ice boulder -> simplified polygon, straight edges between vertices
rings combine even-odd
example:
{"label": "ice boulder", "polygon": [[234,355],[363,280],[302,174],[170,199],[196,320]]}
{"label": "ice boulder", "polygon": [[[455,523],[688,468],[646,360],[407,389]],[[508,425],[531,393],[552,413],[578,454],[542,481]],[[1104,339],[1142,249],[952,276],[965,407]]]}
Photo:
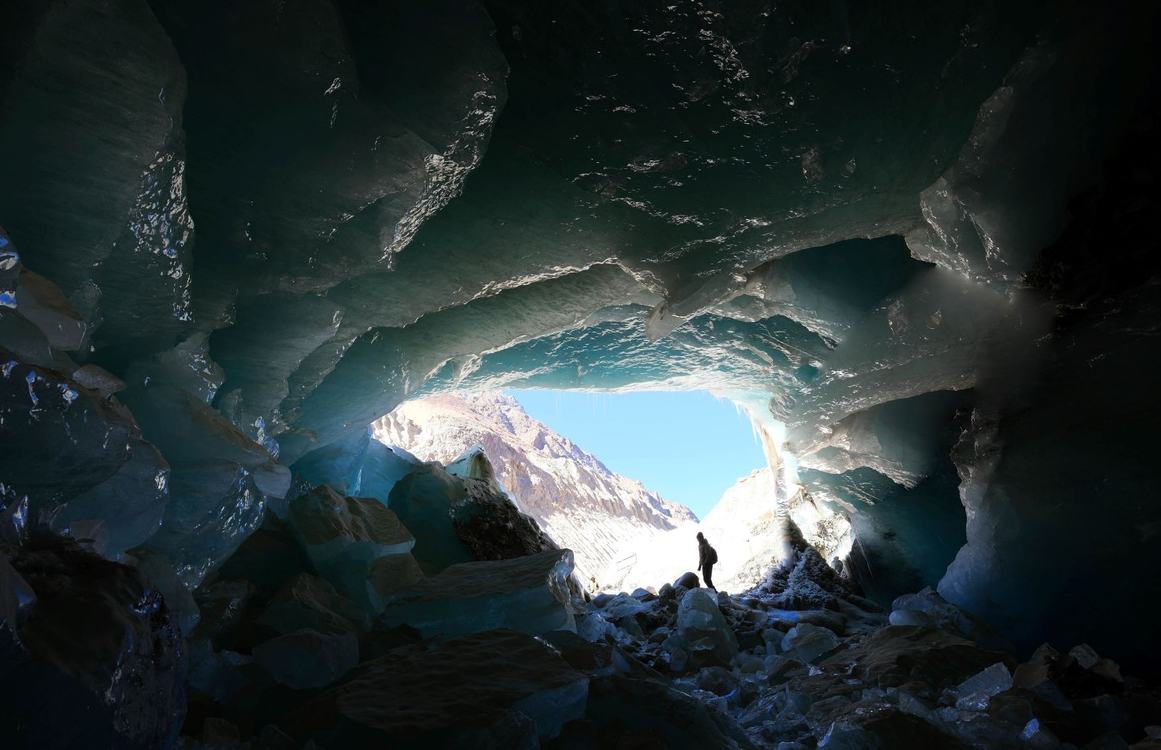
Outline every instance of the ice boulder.
{"label": "ice boulder", "polygon": [[156,531],[166,510],[169,466],[154,447],[142,439],[137,422],[121,404],[83,386],[58,371],[29,364],[0,349],[0,452],[14,459],[4,463],[4,492],[17,497],[28,496],[30,517],[71,536],[75,524],[79,537],[99,524],[105,534],[101,551],[112,557],[147,540]]}
{"label": "ice boulder", "polygon": [[568,580],[573,568],[573,556],[571,550],[552,550],[534,555],[506,560],[463,563],[451,566],[438,575],[426,578],[414,586],[389,598],[379,619],[381,626],[407,625],[420,631],[424,637],[455,638],[467,634],[502,628],[538,635],[554,630],[576,631]]}
{"label": "ice boulder", "polygon": [[249,437],[195,393],[165,382],[147,379],[133,384],[120,396],[140,422],[143,437],[159,449],[171,466],[169,489],[170,499],[159,533],[149,540],[149,547],[172,561],[183,584],[192,589],[202,582],[206,575],[229,557],[261,523],[268,500],[284,498],[292,480],[288,469],[276,461],[267,448]]}
{"label": "ice boulder", "polygon": [[956,707],[962,710],[972,710],[981,711],[987,708],[989,700],[994,696],[1013,687],[1013,676],[1004,663],[998,662],[964,681],[955,688],[956,700]]}
{"label": "ice boulder", "polygon": [[321,632],[311,629],[301,629],[276,637],[253,648],[254,661],[265,669],[276,682],[296,690],[324,687],[336,681],[358,664],[359,658],[359,649],[357,637],[353,632]]}
{"label": "ice boulder", "polygon": [[305,550],[311,563],[321,576],[367,611],[376,611],[381,603],[378,592],[371,581],[373,569],[381,558],[408,554],[416,542],[394,513],[377,500],[345,497],[325,486],[321,486],[294,499],[289,506],[289,523],[294,536]]}
{"label": "ice boulder", "polygon": [[499,560],[556,549],[556,545],[539,528],[534,520],[519,511],[511,500],[492,481],[457,477],[435,464],[427,464],[419,467],[396,483],[390,495],[389,505],[416,538],[414,555],[425,573],[434,574],[453,564],[478,560]]}
{"label": "ice boulder", "polygon": [[728,664],[738,651],[738,644],[735,636],[719,608],[716,597],[703,588],[696,588],[685,593],[678,606],[675,638],[671,638],[689,654],[691,663],[695,666],[718,664]]}
{"label": "ice boulder", "polygon": [[893,600],[889,623],[901,625],[920,625],[937,627],[976,642],[985,647],[1003,649],[1009,645],[986,624],[945,599],[931,587],[926,587],[919,592],[900,596]]}
{"label": "ice boulder", "polygon": [[363,614],[325,580],[316,576],[304,573],[295,577],[275,595],[258,619],[259,623],[281,634],[306,629],[325,634],[355,632],[364,619]]}
{"label": "ice boulder", "polygon": [[538,638],[508,630],[492,630],[445,642],[434,650],[418,645],[400,648],[381,658],[365,663],[348,681],[333,688],[296,713],[294,730],[300,737],[325,736],[329,747],[354,747],[358,746],[534,748],[559,734],[563,725],[584,715],[589,679],[566,663],[557,650]]}
{"label": "ice boulder", "polygon": [[146,583],[137,569],[98,557],[67,538],[36,531],[19,547],[0,552],[10,567],[0,571],[0,588],[15,581],[20,587],[7,593],[24,600],[20,619],[0,627],[0,724],[20,731],[5,738],[18,747],[112,747],[134,750],[171,746],[185,716],[185,663],[183,637],[160,594]]}
{"label": "ice boulder", "polygon": [[632,596],[625,594],[618,594],[606,603],[601,612],[604,617],[611,621],[616,621],[626,617],[630,617],[650,609],[649,605]]}
{"label": "ice boulder", "polygon": [[352,496],[371,497],[386,503],[396,482],[418,467],[422,463],[402,449],[389,447],[372,438],[369,429],[353,436],[313,451],[295,462],[293,467],[295,477],[313,485],[325,484],[340,493]]}
{"label": "ice boulder", "polygon": [[840,640],[836,634],[827,628],[807,623],[800,623],[789,630],[782,640],[781,645],[783,652],[796,657],[809,664],[839,646]]}
{"label": "ice boulder", "polygon": [[295,539],[288,524],[267,510],[261,524],[215,572],[218,579],[232,581],[245,581],[253,586],[266,597],[272,596],[279,589],[296,576],[311,571],[311,564],[303,549]]}

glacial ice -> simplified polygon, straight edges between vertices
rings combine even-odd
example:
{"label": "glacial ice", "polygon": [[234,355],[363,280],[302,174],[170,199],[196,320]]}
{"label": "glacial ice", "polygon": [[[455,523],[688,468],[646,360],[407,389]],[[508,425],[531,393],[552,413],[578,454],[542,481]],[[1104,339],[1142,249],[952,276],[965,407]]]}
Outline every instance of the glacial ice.
{"label": "glacial ice", "polygon": [[805,662],[812,662],[835,648],[839,645],[839,639],[830,629],[803,622],[790,629],[782,640],[781,647],[784,653],[791,654]]}
{"label": "glacial ice", "polygon": [[331,584],[369,612],[377,611],[380,606],[379,594],[372,582],[372,573],[382,558],[408,555],[417,541],[392,511],[375,499],[345,497],[323,485],[294,499],[289,506],[289,524],[296,539],[305,550],[314,568]]}
{"label": "glacial ice", "polygon": [[[757,4],[633,8],[628,20],[600,4],[440,0],[397,7],[344,1],[247,7],[159,0],[48,2],[4,6],[0,104],[0,447],[4,509],[27,498],[31,522],[81,538],[108,558],[156,560],[187,588],[197,587],[302,490],[317,485],[390,505],[416,537],[414,559],[428,575],[473,559],[444,507],[425,507],[420,492],[462,499],[466,482],[367,440],[366,426],[409,398],[463,388],[708,388],[760,407],[760,418],[784,422],[808,493],[849,515],[858,542],[845,568],[881,603],[928,584],[1029,649],[1047,633],[1152,660],[1150,617],[1134,617],[1139,602],[1161,601],[1158,583],[1124,573],[1148,568],[1160,555],[1150,439],[1156,422],[1157,311],[1151,238],[1157,165],[1151,149],[1152,4],[904,3],[876,9]],[[391,576],[418,577],[404,559],[399,571],[367,570],[362,582],[383,594]],[[1068,615],[1075,610],[1122,613],[1089,626]]]}
{"label": "glacial ice", "polygon": [[719,608],[716,596],[704,588],[695,588],[686,592],[679,601],[675,634],[670,637],[671,648],[679,648],[688,653],[693,663],[699,666],[711,664],[728,664],[738,650],[737,640],[733,632],[728,626]]}
{"label": "glacial ice", "polygon": [[310,629],[300,629],[274,638],[254,647],[254,662],[267,670],[277,682],[293,689],[305,689],[322,687],[333,683],[357,665],[359,660],[359,651],[357,638],[353,632],[321,632]]}
{"label": "glacial ice", "polygon": [[431,651],[421,646],[405,648],[367,664],[350,679],[320,696],[303,710],[298,724],[323,728],[342,746],[366,737],[408,742],[408,746],[483,747],[536,747],[539,739],[548,740],[558,735],[564,723],[583,715],[588,695],[589,677],[569,666],[555,649],[542,640],[514,631],[495,630],[445,642]]}
{"label": "glacial ice", "polygon": [[387,626],[405,624],[418,630],[426,637],[448,639],[492,629],[503,628],[538,635],[554,630],[577,631],[568,580],[574,566],[570,550],[553,550],[538,554],[507,560],[468,562],[450,566],[438,575],[427,577],[410,588],[388,597],[378,621]]}

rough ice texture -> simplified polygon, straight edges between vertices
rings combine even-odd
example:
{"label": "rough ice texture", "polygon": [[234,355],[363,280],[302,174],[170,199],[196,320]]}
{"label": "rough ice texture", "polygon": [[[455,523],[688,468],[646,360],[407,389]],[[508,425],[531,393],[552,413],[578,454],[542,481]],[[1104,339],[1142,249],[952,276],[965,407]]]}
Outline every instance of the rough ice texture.
{"label": "rough ice texture", "polygon": [[379,622],[387,627],[405,624],[418,630],[426,637],[450,638],[496,628],[505,628],[537,635],[558,629],[576,630],[572,607],[572,593],[567,582],[574,566],[570,550],[555,550],[508,560],[469,562],[450,566],[438,575],[426,578],[410,588],[396,593],[386,600]]}
{"label": "rough ice texture", "polygon": [[559,734],[562,724],[583,714],[588,690],[588,677],[570,667],[550,645],[520,632],[497,630],[450,641],[429,652],[424,646],[397,650],[390,655],[364,665],[353,677],[306,707],[296,721],[301,726],[328,730],[340,745],[388,739],[414,746],[525,747],[527,740],[513,714],[531,721],[532,747],[539,738],[547,740]]}
{"label": "rough ice texture", "polygon": [[[1150,97],[1157,73],[1150,47],[1156,4],[902,3],[883,8],[746,2],[704,7],[448,0],[396,5],[344,2],[254,4],[151,1],[44,0],[0,9],[0,164],[0,345],[6,351],[3,505],[22,498],[49,509],[118,475],[115,484],[55,528],[96,538],[102,521],[109,555],[143,541],[193,587],[233,552],[290,483],[289,466],[312,466],[408,398],[455,389],[705,387],[759,402],[788,426],[791,452],[818,452],[819,483],[842,495],[878,483],[848,476],[861,468],[919,493],[944,451],[892,425],[893,402],[967,390],[980,417],[959,454],[969,531],[940,591],[1028,646],[1046,629],[1073,641],[1076,599],[1053,580],[1082,592],[1084,610],[1132,613],[1137,601],[1161,601],[1126,575],[1158,559],[1148,437],[1157,419],[1150,374],[1158,370],[1152,225],[1157,206]],[[856,532],[871,539],[863,567],[907,569],[882,585],[881,601],[939,579],[959,539],[928,545],[926,528],[948,528],[948,492],[892,495],[882,515],[852,503]],[[129,468],[123,404],[170,470],[165,502],[142,463]],[[344,493],[385,499],[400,475],[382,453],[361,462],[379,472],[364,490],[335,466]],[[1150,659],[1145,625],[1126,638],[1112,616],[1091,637]],[[139,489],[129,519],[110,510],[124,483]],[[73,375],[92,363],[128,386],[102,405],[115,382]],[[159,532],[143,540],[161,501],[167,503]],[[1071,312],[1047,338],[1056,302]],[[31,422],[32,397],[43,398],[44,421]]]}
{"label": "rough ice texture", "polygon": [[17,747],[109,746],[143,750],[166,745],[175,740],[185,715],[185,662],[183,635],[160,593],[148,585],[139,570],[95,556],[72,541],[43,532],[33,533],[19,549],[0,548],[0,583],[9,593],[12,573],[17,574],[34,597],[17,616],[0,627],[0,659],[4,664],[4,677],[0,682],[0,716],[8,727],[22,727],[11,737]]}
{"label": "rough ice texture", "polygon": [[291,501],[289,509],[289,524],[296,539],[305,551],[315,570],[337,588],[370,613],[382,607],[379,589],[372,581],[374,571],[382,558],[394,556],[408,556],[416,541],[391,510],[377,500],[345,497],[323,485]]}

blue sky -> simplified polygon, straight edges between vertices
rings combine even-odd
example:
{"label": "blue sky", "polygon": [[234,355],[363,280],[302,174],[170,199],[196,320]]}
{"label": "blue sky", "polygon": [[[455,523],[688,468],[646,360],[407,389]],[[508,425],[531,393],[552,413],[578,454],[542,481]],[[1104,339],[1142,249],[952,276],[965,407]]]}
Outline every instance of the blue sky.
{"label": "blue sky", "polygon": [[752,435],[749,420],[728,401],[717,399],[705,391],[604,393],[569,391],[513,390],[508,392],[518,400],[529,414],[601,460],[610,470],[638,480],[667,499],[686,505],[702,518],[738,478],[766,465],[760,445]]}

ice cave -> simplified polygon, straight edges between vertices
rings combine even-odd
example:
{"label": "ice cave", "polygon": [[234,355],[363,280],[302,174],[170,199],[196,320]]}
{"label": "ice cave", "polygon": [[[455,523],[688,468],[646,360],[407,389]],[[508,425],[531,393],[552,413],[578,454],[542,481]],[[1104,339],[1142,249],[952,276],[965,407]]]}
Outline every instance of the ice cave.
{"label": "ice cave", "polygon": [[[1161,259],[1152,236],[1161,207],[1160,4],[1151,0],[959,0],[877,3],[740,0],[2,0],[0,33],[0,747],[216,750],[707,748],[1016,748],[1097,750],[1161,748],[1161,496],[1153,439],[1161,422]],[[713,391],[748,414],[767,465],[720,507],[736,537],[710,535],[722,560],[713,589],[687,557],[612,578],[601,573],[619,553],[584,541],[685,528],[681,510],[591,465],[585,453],[525,424],[502,395],[507,389]],[[420,455],[413,426],[424,403],[462,414],[483,404],[509,440]],[[697,430],[652,439],[698,441]]]}

